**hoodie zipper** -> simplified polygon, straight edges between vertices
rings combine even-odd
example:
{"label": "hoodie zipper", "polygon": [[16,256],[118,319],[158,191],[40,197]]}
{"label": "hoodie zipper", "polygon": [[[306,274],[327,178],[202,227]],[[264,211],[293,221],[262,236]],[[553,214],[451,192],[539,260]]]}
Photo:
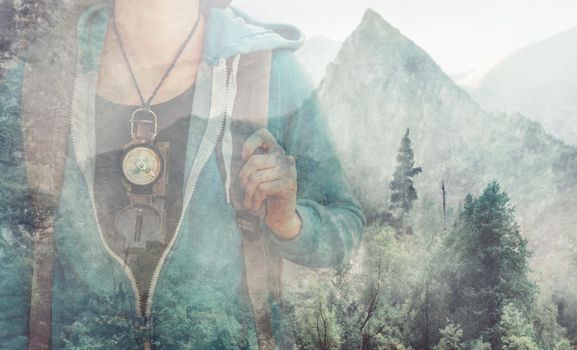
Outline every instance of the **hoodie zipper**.
{"label": "hoodie zipper", "polygon": [[[152,302],[158,279],[162,268],[175,243],[184,219],[186,211],[194,193],[198,180],[198,175],[194,180],[190,193],[183,203],[182,211],[174,233],[168,245],[163,252],[155,268],[149,285],[147,298],[143,310],[141,299],[141,290],[131,269],[109,246],[104,235],[98,216],[94,194],[94,190],[89,186],[88,190],[94,215],[97,229],[100,239],[104,246],[107,253],[122,266],[125,273],[132,287],[135,300],[136,313],[139,319],[138,328],[148,334],[151,324],[150,320],[152,312]],[[200,174],[208,162],[217,145],[223,130],[227,116],[226,110],[226,98],[229,92],[229,69],[224,61],[225,91],[225,104],[224,113],[219,130],[208,155],[201,165],[198,174]],[[73,148],[73,157],[79,168],[85,183],[88,184],[87,177],[83,167],[82,167],[77,155],[77,141],[74,133],[72,132],[71,137]],[[72,101],[76,101],[79,93],[76,80],[75,79],[73,90]],[[70,115],[71,130],[72,130],[73,110],[71,110]],[[148,336],[144,339],[146,346],[150,347]]]}
{"label": "hoodie zipper", "polygon": [[[148,294],[145,307],[146,316],[150,319],[152,308],[152,302],[158,279],[162,268],[176,240],[185,215],[185,213],[195,191],[199,175],[194,179],[190,193],[185,199],[181,215],[176,227],[176,229],[167,247],[164,251],[156,266],[148,290]],[[227,116],[226,113],[226,104],[225,106],[224,111],[224,116],[222,119],[217,136],[211,146],[209,155],[206,158],[201,165],[198,174],[200,174],[208,162],[217,145],[223,130]],[[229,71],[225,61],[224,63],[225,87],[225,104],[229,89]]]}
{"label": "hoodie zipper", "polygon": [[[73,149],[73,157],[88,188],[88,192],[98,233],[101,241],[107,253],[122,266],[125,273],[132,287],[135,299],[136,311],[138,315],[142,315],[142,309],[139,300],[141,292],[136,281],[136,279],[132,271],[124,261],[119,256],[115,254],[106,241],[99,219],[94,196],[94,191],[91,185],[89,186],[86,173],[78,158],[77,151],[77,140],[74,132],[71,132],[71,138]],[[76,78],[73,85],[72,101],[77,101],[79,93]],[[70,116],[70,131],[73,127],[73,115],[74,111],[71,107]]]}

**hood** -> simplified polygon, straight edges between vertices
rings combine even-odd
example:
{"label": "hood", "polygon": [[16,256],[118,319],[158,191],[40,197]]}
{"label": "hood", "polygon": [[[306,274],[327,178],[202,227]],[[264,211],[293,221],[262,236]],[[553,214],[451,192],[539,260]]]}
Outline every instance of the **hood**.
{"label": "hood", "polygon": [[213,8],[210,12],[206,27],[204,54],[205,60],[209,63],[214,64],[220,59],[226,59],[236,55],[265,50],[271,50],[281,48],[286,48],[295,50],[301,47],[304,41],[304,36],[298,29],[293,26],[285,24],[267,24],[256,21],[237,9],[230,7],[226,9]]}
{"label": "hood", "polygon": [[[208,64],[215,65],[222,59],[227,59],[238,54],[245,54],[258,51],[279,49],[284,48],[295,50],[302,46],[304,39],[303,34],[293,26],[285,24],[270,24],[258,22],[239,10],[231,7],[223,9],[214,7],[210,9],[206,20],[203,58]],[[85,71],[89,71],[98,69],[98,63],[111,11],[111,4],[107,2],[93,6],[81,16],[78,26],[79,52],[81,63]],[[191,19],[192,24],[195,19]]]}

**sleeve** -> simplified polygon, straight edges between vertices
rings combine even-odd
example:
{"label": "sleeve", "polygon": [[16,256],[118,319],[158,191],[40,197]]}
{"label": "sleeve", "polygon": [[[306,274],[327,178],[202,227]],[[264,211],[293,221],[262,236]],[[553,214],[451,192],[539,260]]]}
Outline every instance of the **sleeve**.
{"label": "sleeve", "polygon": [[7,70],[0,80],[0,344],[7,349],[26,349],[28,342],[28,313],[29,309],[32,274],[32,242],[26,222],[28,208],[26,175],[24,166],[19,118],[23,64],[13,69]]}
{"label": "sleeve", "polygon": [[289,240],[282,240],[265,227],[273,245],[283,257],[298,264],[313,267],[337,267],[348,260],[351,254],[361,240],[365,220],[360,206],[353,196],[331,138],[325,115],[308,74],[289,49],[274,50],[271,70],[269,112],[269,128],[285,151],[296,158],[298,191],[297,200],[297,212],[302,222],[301,232],[295,237]]}

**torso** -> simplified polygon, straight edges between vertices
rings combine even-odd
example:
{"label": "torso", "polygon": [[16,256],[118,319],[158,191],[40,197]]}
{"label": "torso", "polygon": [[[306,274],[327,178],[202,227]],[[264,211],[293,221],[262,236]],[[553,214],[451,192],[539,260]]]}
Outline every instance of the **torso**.
{"label": "torso", "polygon": [[[198,28],[151,102],[152,109],[158,116],[158,135],[155,142],[169,142],[169,147],[166,173],[168,177],[167,191],[164,205],[166,212],[163,237],[160,241],[146,242],[145,247],[131,247],[126,238],[115,230],[115,216],[130,203],[126,189],[123,184],[120,163],[123,147],[131,140],[129,119],[132,112],[142,104],[126,63],[121,53],[117,39],[110,22],[108,27],[100,60],[97,84],[96,117],[96,154],[95,192],[99,218],[103,225],[106,238],[116,254],[124,259],[134,274],[145,299],[152,275],[157,264],[176,228],[182,209],[182,192],[187,139],[194,88],[197,72],[201,62],[204,32],[204,20],[201,16]],[[145,100],[149,98],[174,59],[192,23],[184,23],[178,33],[154,39],[147,36],[137,38],[123,37],[124,47],[138,85]],[[122,23],[116,23],[120,28],[122,36]]]}

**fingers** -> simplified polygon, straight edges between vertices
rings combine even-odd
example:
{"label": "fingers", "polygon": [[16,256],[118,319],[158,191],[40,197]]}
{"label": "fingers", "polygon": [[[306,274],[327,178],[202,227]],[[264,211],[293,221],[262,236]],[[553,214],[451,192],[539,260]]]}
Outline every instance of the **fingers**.
{"label": "fingers", "polygon": [[255,155],[251,156],[249,160],[245,164],[239,173],[239,177],[241,185],[244,188],[247,184],[251,175],[256,172],[262,170],[273,168],[279,165],[279,159],[274,155],[266,154],[261,155]]}
{"label": "fingers", "polygon": [[[242,181],[242,185],[245,189],[245,195],[243,203],[244,207],[248,209],[260,209],[264,200],[269,196],[276,195],[284,191],[288,193],[296,192],[296,172],[295,161],[293,157],[283,157],[282,161],[275,166],[271,168],[256,171],[247,175]],[[272,185],[266,185],[263,190],[262,186],[269,183],[281,186],[283,186],[279,188],[274,187],[268,188]]]}
{"label": "fingers", "polygon": [[249,176],[253,174],[254,172],[271,168],[285,164],[286,158],[284,151],[280,146],[275,146],[266,154],[253,154],[244,165],[239,174],[240,181],[243,188],[247,184]]}
{"label": "fingers", "polygon": [[265,183],[272,182],[282,179],[286,172],[278,166],[273,168],[272,168],[255,172],[249,177],[245,186],[245,195],[243,204],[245,208],[253,208],[254,197],[260,185]]}
{"label": "fingers", "polygon": [[269,197],[275,196],[276,195],[287,190],[291,185],[291,179],[287,177],[284,177],[273,181],[260,183],[253,192],[253,196],[251,206],[249,207],[253,210],[260,210],[265,200]]}
{"label": "fingers", "polygon": [[[244,207],[248,209],[259,210],[262,206],[264,201],[270,196],[274,196],[282,193],[282,197],[296,197],[296,171],[295,160],[292,156],[287,156],[281,146],[279,146],[274,137],[266,128],[262,128],[249,137],[244,144],[242,152],[242,159],[245,163],[239,175],[240,184],[245,190],[245,195],[243,203]],[[258,154],[258,148],[262,148],[265,154]]]}
{"label": "fingers", "polygon": [[242,160],[247,161],[256,151],[260,147],[264,149],[265,153],[270,153],[274,151],[284,152],[268,129],[264,128],[261,128],[248,138],[245,142],[243,146],[242,155]]}

